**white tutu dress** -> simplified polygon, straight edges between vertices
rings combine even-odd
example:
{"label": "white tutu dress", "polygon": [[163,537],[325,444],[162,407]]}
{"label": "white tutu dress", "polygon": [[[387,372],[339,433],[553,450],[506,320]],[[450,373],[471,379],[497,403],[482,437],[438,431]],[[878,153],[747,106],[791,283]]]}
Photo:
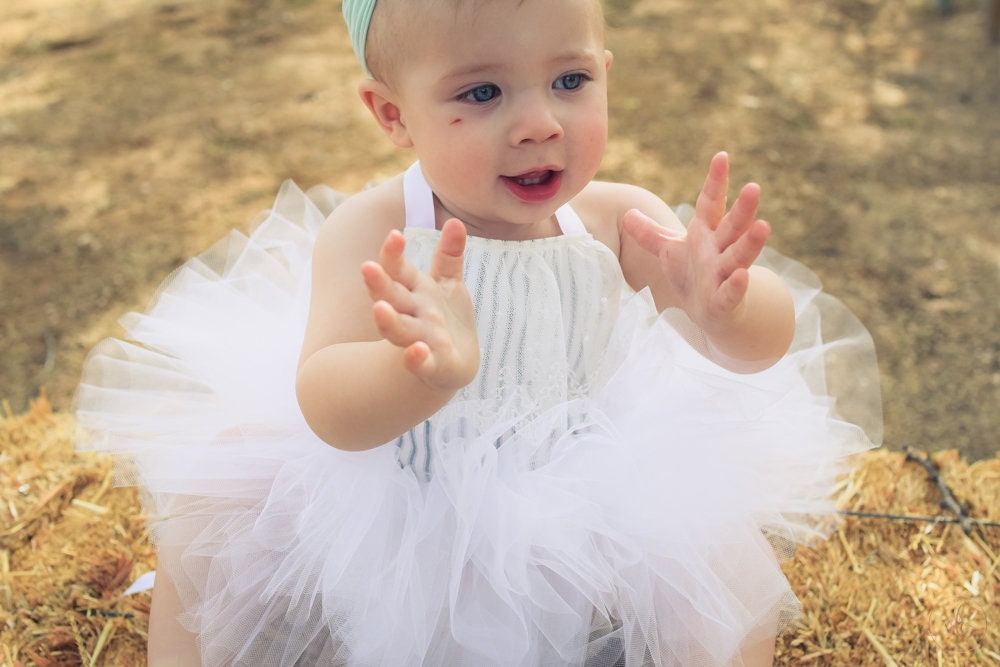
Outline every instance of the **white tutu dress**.
{"label": "white tutu dress", "polygon": [[[129,341],[105,340],[90,355],[76,399],[82,446],[118,455],[123,482],[141,484],[163,567],[169,567],[187,611],[181,621],[199,636],[205,665],[526,665],[721,665],[733,660],[740,647],[794,618],[797,603],[778,564],[798,543],[825,534],[836,520],[831,496],[850,455],[878,442],[881,423],[877,372],[870,336],[840,303],[822,293],[806,268],[772,253],[765,258],[794,291],[799,326],[791,353],[773,368],[753,376],[728,373],[698,355],[671,324],[677,313],[657,315],[650,295],[629,290],[613,253],[589,235],[568,205],[557,213],[562,236],[519,242],[469,238],[465,277],[475,305],[482,356],[480,375],[435,416],[392,442],[363,453],[342,452],[321,442],[307,427],[295,401],[295,368],[307,317],[312,241],[336,194],[327,188],[305,195],[288,182],[249,238],[236,234],[170,275],[147,312],[123,319]],[[432,195],[416,164],[405,176],[407,256],[426,270],[436,243]]]}

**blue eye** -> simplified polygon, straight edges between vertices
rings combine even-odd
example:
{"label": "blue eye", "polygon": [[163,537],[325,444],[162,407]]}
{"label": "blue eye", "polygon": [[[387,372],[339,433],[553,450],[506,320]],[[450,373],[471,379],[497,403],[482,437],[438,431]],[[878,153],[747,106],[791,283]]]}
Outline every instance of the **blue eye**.
{"label": "blue eye", "polygon": [[494,99],[500,95],[500,90],[495,84],[484,84],[475,87],[459,95],[459,99],[480,104],[486,103]]}
{"label": "blue eye", "polygon": [[587,75],[577,72],[579,73],[572,73],[561,76],[553,83],[553,87],[557,89],[570,90],[568,91],[576,90],[583,86],[584,82],[591,80]]}

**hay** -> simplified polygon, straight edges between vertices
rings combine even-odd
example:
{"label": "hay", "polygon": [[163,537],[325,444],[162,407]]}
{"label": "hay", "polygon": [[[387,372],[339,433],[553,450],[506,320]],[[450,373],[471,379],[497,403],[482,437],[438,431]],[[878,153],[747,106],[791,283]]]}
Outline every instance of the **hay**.
{"label": "hay", "polygon": [[73,418],[69,415],[53,413],[43,395],[25,414],[0,418],[0,664],[11,667],[25,665],[48,666],[144,665],[149,606],[149,592],[122,598],[121,593],[138,575],[155,568],[155,553],[149,543],[135,490],[112,487],[112,462],[106,457],[72,451]]}
{"label": "hay", "polygon": [[[72,452],[72,417],[52,412],[43,396],[24,414],[0,418],[0,601],[0,665],[89,665],[143,665],[150,594],[120,595],[133,580],[156,565],[134,489],[113,488],[110,460]],[[812,548],[801,548],[784,568],[804,607],[801,619],[778,642],[776,665],[1000,665],[1000,528],[975,526],[967,536],[959,525],[848,517],[834,537]],[[922,516],[940,515],[941,492],[923,468],[896,452],[876,451],[861,457],[853,475],[844,484],[840,500],[846,510]],[[969,465],[951,451],[933,455],[943,480],[974,519],[1000,521],[1000,457]]]}
{"label": "hay", "polygon": [[[958,524],[939,524],[849,516],[833,538],[813,548],[800,548],[784,569],[803,604],[803,615],[791,632],[778,640],[778,664],[857,665],[1000,665],[1000,607],[996,604],[1000,586],[1000,527],[973,526],[967,536]],[[839,501],[845,510],[916,516],[941,516],[942,491],[928,477],[927,471],[901,453],[882,450],[868,453],[846,483]],[[941,477],[974,520],[997,522],[1000,517],[1000,456],[969,465],[952,450],[932,455]]]}

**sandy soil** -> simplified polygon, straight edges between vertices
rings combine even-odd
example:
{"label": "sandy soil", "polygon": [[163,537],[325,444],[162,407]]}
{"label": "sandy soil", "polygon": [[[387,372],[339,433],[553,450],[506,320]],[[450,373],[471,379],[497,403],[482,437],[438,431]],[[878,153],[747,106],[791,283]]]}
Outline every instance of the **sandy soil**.
{"label": "sandy soil", "polygon": [[[736,180],[759,180],[765,189],[763,214],[774,226],[773,246],[806,263],[867,323],[877,343],[883,380],[887,445],[958,449],[973,459],[997,452],[1000,427],[1000,155],[1000,48],[986,45],[980,1],[957,0],[952,15],[938,16],[925,1],[832,0],[823,3],[749,0],[737,6],[724,0],[608,0],[609,45],[616,55],[612,76],[612,137],[602,178],[634,181],[677,203],[694,199],[710,154],[725,148],[733,156]],[[350,191],[404,168],[412,158],[381,139],[353,93],[359,74],[334,2],[304,0],[8,0],[0,4],[0,398],[16,413],[43,385],[57,408],[68,409],[85,353],[102,337],[118,334],[117,317],[146,303],[166,273],[237,226],[244,229],[286,178]]]}

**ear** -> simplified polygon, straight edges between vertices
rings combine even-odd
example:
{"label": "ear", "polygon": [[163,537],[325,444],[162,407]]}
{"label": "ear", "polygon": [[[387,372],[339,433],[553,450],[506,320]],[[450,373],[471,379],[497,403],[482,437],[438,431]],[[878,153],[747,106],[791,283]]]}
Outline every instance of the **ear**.
{"label": "ear", "polygon": [[367,77],[358,84],[358,92],[363,102],[372,114],[378,124],[393,143],[399,147],[408,148],[413,145],[403,118],[401,109],[396,102],[396,96],[386,84]]}
{"label": "ear", "polygon": [[613,53],[609,50],[604,50],[605,62],[605,66],[606,74],[610,70],[613,60]]}

